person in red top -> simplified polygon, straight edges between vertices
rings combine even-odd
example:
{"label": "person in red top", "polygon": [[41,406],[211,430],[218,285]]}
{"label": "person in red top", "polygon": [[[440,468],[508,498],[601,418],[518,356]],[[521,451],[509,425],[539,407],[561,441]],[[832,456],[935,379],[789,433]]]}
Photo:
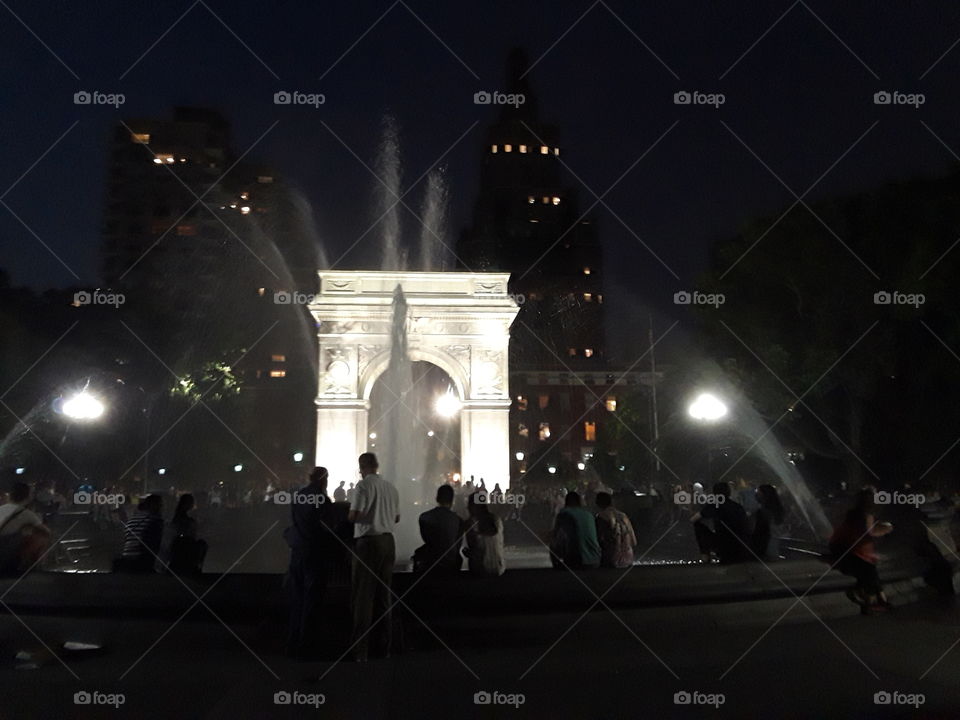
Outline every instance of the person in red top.
{"label": "person in red top", "polygon": [[893,530],[893,526],[886,522],[878,523],[874,517],[875,489],[868,486],[859,491],[853,508],[848,511],[843,521],[834,530],[829,542],[835,568],[857,579],[856,587],[847,593],[849,598],[861,605],[862,614],[877,614],[890,608],[882,589],[877,568],[878,557],[876,553],[874,539],[885,535]]}

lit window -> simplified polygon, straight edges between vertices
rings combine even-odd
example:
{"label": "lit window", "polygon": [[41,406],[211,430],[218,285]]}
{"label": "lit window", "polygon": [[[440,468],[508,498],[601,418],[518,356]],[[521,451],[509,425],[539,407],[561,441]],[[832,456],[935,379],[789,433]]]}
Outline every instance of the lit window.
{"label": "lit window", "polygon": [[244,191],[240,195],[240,199],[244,200],[248,200],[249,198],[249,192]]}
{"label": "lit window", "polygon": [[520,145],[519,146],[519,152],[522,153],[527,153],[527,145],[523,144],[522,144]]}
{"label": "lit window", "polygon": [[594,353],[593,349],[589,348],[585,348],[584,351],[584,356],[588,358],[592,357]]}
{"label": "lit window", "polygon": [[504,147],[504,152],[508,153],[512,152],[512,145],[510,144],[504,144],[503,149]]}
{"label": "lit window", "polygon": [[603,302],[603,298],[602,294],[598,294],[597,297],[597,302],[600,304],[604,303]]}
{"label": "lit window", "polygon": [[271,361],[274,362],[282,363],[286,361],[285,355],[281,354],[273,354],[271,357]]}
{"label": "lit window", "polygon": [[258,296],[263,297],[265,294],[266,289],[263,287],[262,287],[258,289]]}
{"label": "lit window", "polygon": [[517,396],[517,409],[521,411],[526,411],[528,407],[528,401],[526,397],[522,396]]}
{"label": "lit window", "polygon": [[584,423],[584,434],[586,442],[595,442],[597,434],[596,431],[596,423],[592,421],[588,421]]}
{"label": "lit window", "polygon": [[270,370],[270,378],[284,378],[286,374],[286,370]]}
{"label": "lit window", "polygon": [[547,204],[550,202],[550,198],[548,196],[544,196],[543,198],[542,196],[542,202],[543,204]]}
{"label": "lit window", "polygon": [[538,404],[540,409],[546,409],[549,404],[549,394],[540,394],[538,398]]}
{"label": "lit window", "polygon": [[556,206],[557,205],[559,205],[561,201],[560,197],[556,196],[552,197],[552,204]]}
{"label": "lit window", "polygon": [[535,200],[534,196],[528,196],[527,200],[528,202],[528,204],[532,204],[536,201]]}
{"label": "lit window", "polygon": [[528,428],[525,424],[521,423],[518,426],[518,435],[522,437],[529,437],[529,432]]}
{"label": "lit window", "polygon": [[148,144],[150,141],[150,137],[151,137],[149,133],[132,133],[131,138],[132,142],[140,144]]}
{"label": "lit window", "polygon": [[590,275],[591,273],[591,269],[588,267],[584,267],[583,270],[583,274],[586,275]]}
{"label": "lit window", "polygon": [[248,206],[242,206],[240,209],[241,213],[245,215],[250,213],[252,209]]}
{"label": "lit window", "polygon": [[591,293],[583,293],[583,298],[585,302],[592,302],[593,297]]}
{"label": "lit window", "polygon": [[541,154],[546,155],[549,153],[549,148],[546,146],[541,146],[540,149]]}
{"label": "lit window", "polygon": [[269,184],[273,182],[273,176],[258,176],[257,182],[261,184]]}
{"label": "lit window", "polygon": [[539,429],[538,436],[541,441],[544,441],[550,438],[551,435],[549,423],[539,423]]}
{"label": "lit window", "polygon": [[491,146],[491,153],[497,153],[498,151],[498,145],[495,144]]}
{"label": "lit window", "polygon": [[560,152],[558,147],[555,147],[554,150],[554,154],[555,156],[559,156]]}
{"label": "lit window", "polygon": [[182,225],[178,225],[176,229],[176,235],[181,236],[197,236],[197,231],[196,226],[191,224],[184,224]]}
{"label": "lit window", "polygon": [[568,355],[572,357],[576,356],[577,352],[576,348],[572,347],[568,349]]}
{"label": "lit window", "polygon": [[616,411],[617,401],[615,396],[608,396],[605,401],[605,405],[607,410],[611,412]]}

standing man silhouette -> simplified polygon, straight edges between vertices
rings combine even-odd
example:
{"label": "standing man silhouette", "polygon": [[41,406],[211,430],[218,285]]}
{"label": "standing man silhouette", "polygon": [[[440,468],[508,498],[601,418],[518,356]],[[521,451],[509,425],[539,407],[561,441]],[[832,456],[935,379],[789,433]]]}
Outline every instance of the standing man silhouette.
{"label": "standing man silhouette", "polygon": [[375,453],[363,453],[359,458],[359,468],[362,478],[356,487],[347,519],[354,524],[356,543],[352,572],[351,604],[353,616],[353,654],[356,662],[365,662],[368,658],[368,648],[372,645],[377,656],[389,657],[391,629],[390,608],[391,583],[396,551],[393,533],[394,526],[399,522],[399,493],[393,485],[378,474],[379,465]]}

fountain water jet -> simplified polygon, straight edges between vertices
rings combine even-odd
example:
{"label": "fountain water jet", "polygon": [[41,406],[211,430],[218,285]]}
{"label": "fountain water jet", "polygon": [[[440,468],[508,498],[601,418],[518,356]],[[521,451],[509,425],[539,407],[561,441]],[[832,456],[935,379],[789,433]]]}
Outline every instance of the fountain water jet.
{"label": "fountain water jet", "polygon": [[401,165],[399,139],[395,120],[388,115],[383,118],[383,131],[376,163],[376,171],[381,180],[376,189],[382,226],[383,251],[381,270],[396,270],[405,269],[400,246],[400,230],[399,207],[401,176]]}

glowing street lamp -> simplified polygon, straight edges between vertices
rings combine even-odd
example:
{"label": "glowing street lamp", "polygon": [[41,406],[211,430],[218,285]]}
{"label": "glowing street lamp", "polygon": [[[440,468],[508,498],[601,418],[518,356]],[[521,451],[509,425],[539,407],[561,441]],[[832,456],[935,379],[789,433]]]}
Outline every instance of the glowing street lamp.
{"label": "glowing street lamp", "polygon": [[725,417],[728,413],[728,408],[726,404],[716,396],[710,393],[700,393],[688,407],[688,414],[692,419],[703,422],[715,422]]}
{"label": "glowing street lamp", "polygon": [[515,455],[516,460],[521,462],[523,461],[525,457],[525,453],[521,451],[522,452],[516,452]]}
{"label": "glowing street lamp", "polygon": [[74,420],[84,421],[97,419],[103,415],[105,409],[103,403],[85,390],[74,395],[65,401],[62,406],[62,411],[64,415]]}
{"label": "glowing street lamp", "polygon": [[435,410],[440,417],[450,418],[454,417],[460,412],[462,404],[453,392],[451,387],[446,393],[438,397],[435,404]]}
{"label": "glowing street lamp", "polygon": [[293,458],[294,462],[298,463],[302,462],[302,461],[304,457],[304,453],[298,451],[293,454]]}
{"label": "glowing street lamp", "polygon": [[238,473],[242,471],[244,465],[240,464],[236,464],[233,468],[234,472]]}

